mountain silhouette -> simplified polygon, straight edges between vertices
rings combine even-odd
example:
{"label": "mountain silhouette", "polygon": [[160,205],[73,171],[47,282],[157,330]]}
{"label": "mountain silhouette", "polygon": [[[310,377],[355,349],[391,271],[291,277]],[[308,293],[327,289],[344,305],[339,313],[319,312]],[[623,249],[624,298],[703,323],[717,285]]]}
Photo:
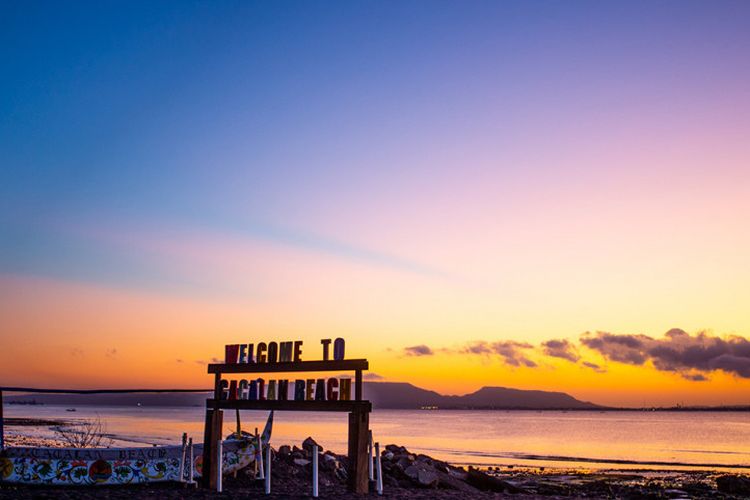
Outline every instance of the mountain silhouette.
{"label": "mountain silhouette", "polygon": [[[565,393],[495,387],[484,387],[475,392],[461,396],[443,395],[437,392],[420,388],[409,383],[387,382],[364,382],[364,398],[372,402],[374,408],[389,409],[418,409],[422,407],[433,406],[446,409],[595,409],[602,407],[591,403],[580,401]],[[4,396],[5,403],[35,401],[43,404],[77,406],[135,406],[139,404],[146,407],[161,406],[205,406],[205,400],[211,396],[208,391],[204,393],[114,394],[39,394]]]}
{"label": "mountain silhouette", "polygon": [[442,395],[436,392],[422,389],[408,383],[382,382],[372,382],[364,384],[364,392],[365,398],[370,400],[375,408],[410,409],[431,406],[448,409],[597,409],[602,407],[595,404],[578,400],[565,393],[534,390],[525,390],[500,387],[484,387],[475,392],[461,396]]}

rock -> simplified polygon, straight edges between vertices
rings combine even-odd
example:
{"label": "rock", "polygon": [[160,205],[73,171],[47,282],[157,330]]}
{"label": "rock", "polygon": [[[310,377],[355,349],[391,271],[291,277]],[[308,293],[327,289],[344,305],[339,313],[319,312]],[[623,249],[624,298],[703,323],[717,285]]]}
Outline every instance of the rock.
{"label": "rock", "polygon": [[421,464],[412,464],[403,471],[412,481],[422,487],[429,488],[437,487],[439,479],[437,473],[433,470]]}
{"label": "rock", "polygon": [[382,454],[382,458],[385,460],[390,461],[394,459],[394,453],[389,451],[384,451]]}
{"label": "rock", "polygon": [[335,475],[340,481],[345,482],[347,481],[348,475],[345,467],[338,467],[335,471]]}
{"label": "rock", "polygon": [[470,485],[484,491],[501,492],[516,493],[520,493],[522,490],[506,482],[492,476],[490,476],[470,467],[466,477],[466,482]]}
{"label": "rock", "polygon": [[412,462],[407,459],[409,458],[403,457],[399,459],[394,463],[395,467],[402,471],[407,470],[405,469],[412,465]]}
{"label": "rock", "polygon": [[313,446],[318,446],[318,450],[322,452],[323,448],[319,446],[317,442],[311,437],[309,437],[304,440],[302,444],[302,448],[308,452],[306,453],[312,453]]}
{"label": "rock", "polygon": [[305,466],[311,463],[311,461],[303,458],[297,458],[293,460],[294,464],[301,466]]}
{"label": "rock", "polygon": [[740,475],[724,475],[716,478],[716,482],[718,491],[726,494],[739,495],[750,495],[750,478]]}
{"label": "rock", "polygon": [[[398,446],[394,444],[390,444],[385,446],[385,450],[391,452],[395,454],[401,452],[402,452],[402,447]],[[403,449],[403,453],[407,450]]]}
{"label": "rock", "polygon": [[337,460],[334,456],[326,454],[320,455],[320,467],[322,470],[331,471],[335,470],[338,464]]}
{"label": "rock", "polygon": [[384,475],[384,476],[383,480],[384,486],[391,487],[397,487],[400,485],[399,484],[398,480],[394,477],[390,475]]}
{"label": "rock", "polygon": [[462,479],[443,472],[437,472],[439,480],[438,484],[438,488],[445,489],[455,490],[470,494],[476,495],[479,491],[478,489],[468,484]]}
{"label": "rock", "polygon": [[278,450],[278,454],[281,456],[287,456],[291,454],[291,447],[288,445],[281,445]]}

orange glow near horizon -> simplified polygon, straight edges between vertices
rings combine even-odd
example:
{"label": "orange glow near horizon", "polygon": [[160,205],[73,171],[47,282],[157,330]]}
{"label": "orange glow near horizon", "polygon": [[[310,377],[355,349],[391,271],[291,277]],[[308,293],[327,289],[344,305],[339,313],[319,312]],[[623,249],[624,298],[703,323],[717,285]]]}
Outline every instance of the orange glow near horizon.
{"label": "orange glow near horizon", "polygon": [[0,282],[0,314],[4,319],[4,336],[14,342],[5,342],[0,357],[3,368],[3,385],[79,388],[171,387],[176,388],[204,388],[212,384],[204,365],[222,358],[225,343],[297,339],[305,341],[303,359],[321,359],[319,339],[340,336],[347,338],[347,358],[365,357],[370,360],[371,372],[387,381],[406,382],[445,394],[466,394],[487,385],[566,392],[577,398],[605,405],[638,406],[689,404],[746,404],[750,381],[713,371],[708,382],[691,382],[674,373],[659,372],[649,365],[634,366],[604,361],[591,350],[582,355],[607,368],[604,374],[565,360],[543,356],[535,348],[527,355],[538,364],[534,368],[509,366],[492,356],[478,356],[460,352],[461,344],[445,343],[429,356],[407,356],[402,352],[407,345],[398,335],[376,337],[376,332],[354,335],[347,324],[324,323],[318,315],[301,307],[293,321],[276,312],[272,304],[254,305],[244,301],[212,301],[199,298],[140,293],[55,281],[4,276]]}

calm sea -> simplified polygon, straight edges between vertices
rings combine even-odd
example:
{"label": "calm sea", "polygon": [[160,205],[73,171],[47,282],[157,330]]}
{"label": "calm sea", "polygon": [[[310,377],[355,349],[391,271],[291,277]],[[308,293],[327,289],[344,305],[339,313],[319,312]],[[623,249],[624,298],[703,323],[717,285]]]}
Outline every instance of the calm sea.
{"label": "calm sea", "polygon": [[[383,445],[393,443],[458,464],[490,466],[515,465],[575,468],[632,468],[661,469],[750,467],[750,412],[588,412],[484,411],[434,411],[376,410],[370,415],[374,439]],[[76,419],[98,417],[106,424],[106,431],[118,439],[118,445],[177,444],[183,431],[202,442],[204,411],[198,407],[78,407],[76,412],[68,412],[65,407],[5,405],[6,417],[26,417]],[[342,453],[346,450],[347,414],[279,412],[275,414],[272,444],[298,444],[308,436],[313,436],[323,447]],[[245,411],[241,414],[243,430],[262,428],[268,414],[264,412]],[[48,429],[14,427],[13,432],[46,436],[53,435]],[[234,411],[224,411],[225,433],[230,433],[236,427]]]}

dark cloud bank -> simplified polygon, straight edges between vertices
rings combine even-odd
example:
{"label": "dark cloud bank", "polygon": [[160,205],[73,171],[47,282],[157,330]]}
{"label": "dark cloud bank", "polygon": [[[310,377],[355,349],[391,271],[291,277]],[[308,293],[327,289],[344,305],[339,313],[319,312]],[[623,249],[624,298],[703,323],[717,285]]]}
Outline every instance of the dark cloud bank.
{"label": "dark cloud bank", "polygon": [[[528,357],[528,351],[537,351],[546,356],[563,359],[600,373],[607,371],[603,366],[582,358],[580,347],[596,352],[608,361],[640,366],[650,363],[657,370],[679,374],[686,379],[698,382],[708,380],[707,374],[718,371],[744,378],[750,378],[750,340],[738,336],[720,337],[702,331],[693,336],[680,329],[671,329],[661,339],[641,334],[616,334],[605,332],[587,332],[581,336],[580,343],[563,339],[553,339],[536,346],[524,342],[508,341],[495,342],[475,341],[466,344],[462,347],[450,349],[438,349],[442,352],[494,357],[510,367],[537,367],[537,363]],[[404,348],[404,354],[411,356],[430,356],[437,351],[425,344]]]}
{"label": "dark cloud bank", "polygon": [[672,329],[666,333],[664,338],[657,339],[644,335],[618,335],[605,332],[587,333],[581,339],[581,343],[587,347],[598,352],[608,360],[634,365],[644,365],[649,360],[657,370],[677,373],[690,380],[701,381],[706,380],[705,373],[719,370],[744,378],[750,378],[750,341],[742,337],[734,336],[723,338],[703,332],[693,336],[680,329]]}

